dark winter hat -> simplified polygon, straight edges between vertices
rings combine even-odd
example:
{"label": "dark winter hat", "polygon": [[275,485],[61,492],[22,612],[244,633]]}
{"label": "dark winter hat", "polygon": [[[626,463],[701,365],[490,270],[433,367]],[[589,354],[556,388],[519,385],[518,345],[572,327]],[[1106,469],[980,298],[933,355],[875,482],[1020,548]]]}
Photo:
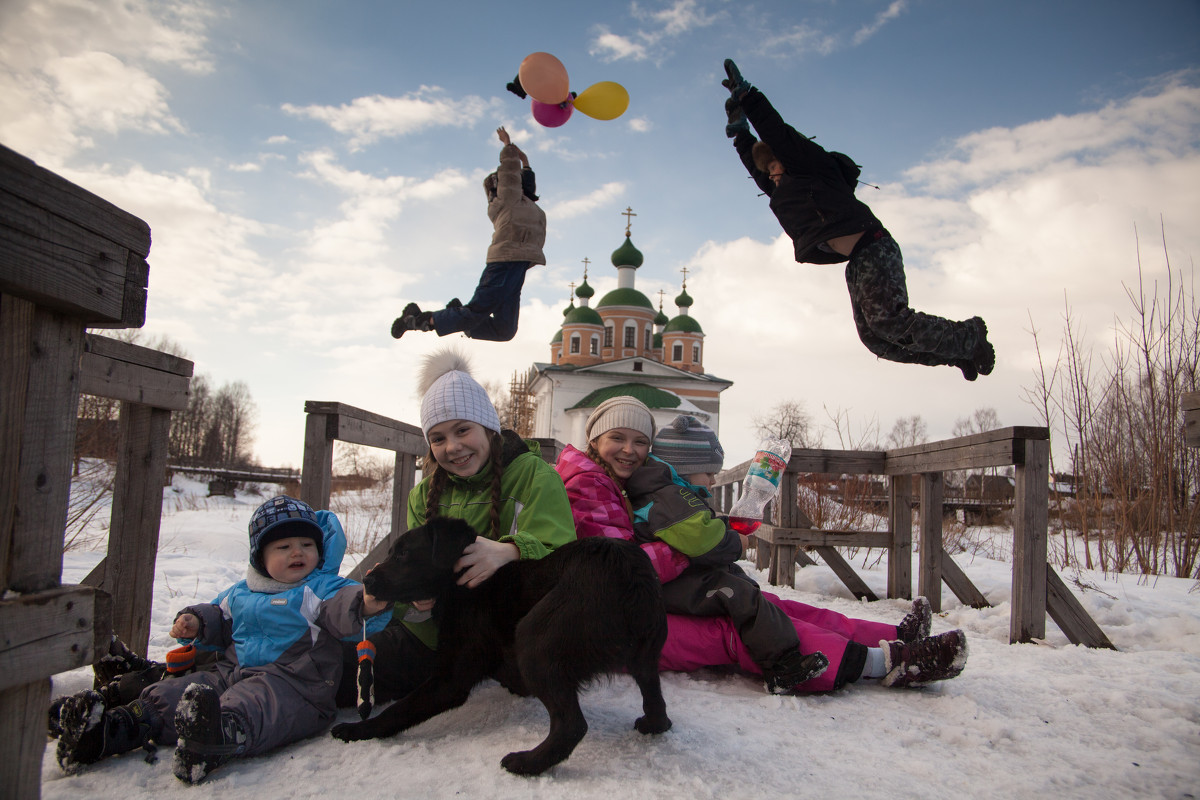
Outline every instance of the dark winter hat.
{"label": "dark winter hat", "polygon": [[698,473],[716,473],[722,470],[724,451],[714,431],[695,417],[688,415],[679,415],[658,433],[653,442],[651,452],[670,465],[682,476]]}
{"label": "dark winter hat", "polygon": [[315,512],[307,503],[287,496],[278,496],[261,504],[254,513],[249,524],[250,562],[262,575],[267,575],[262,553],[267,545],[280,539],[292,537],[307,537],[316,541],[319,556],[323,557],[324,532],[317,521]]}
{"label": "dark winter hat", "polygon": [[752,147],[751,153],[753,161],[757,169],[763,172],[769,172],[768,168],[771,162],[777,160],[777,158],[769,146],[764,142],[758,140]]}
{"label": "dark winter hat", "polygon": [[535,202],[539,200],[539,196],[536,193],[536,177],[534,171],[527,167],[522,169],[521,176],[523,194],[530,200]]}

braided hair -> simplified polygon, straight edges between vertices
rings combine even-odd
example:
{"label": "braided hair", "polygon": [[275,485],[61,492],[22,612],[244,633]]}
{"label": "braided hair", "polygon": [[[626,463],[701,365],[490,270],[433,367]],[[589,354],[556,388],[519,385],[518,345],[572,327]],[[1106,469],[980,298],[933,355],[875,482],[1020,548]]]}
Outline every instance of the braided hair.
{"label": "braided hair", "polygon": [[[504,469],[503,452],[503,439],[499,432],[488,430],[489,438],[489,458],[492,469],[491,498],[489,517],[489,539],[498,540],[503,533],[500,529],[501,521],[500,516],[502,504],[501,482]],[[425,459],[423,470],[429,470],[430,481],[426,499],[426,519],[441,515],[439,505],[440,498],[449,482],[450,473],[437,463],[431,448]]]}
{"label": "braided hair", "polygon": [[633,516],[633,510],[624,488],[625,481],[617,475],[609,464],[601,458],[593,442],[589,442],[585,451],[585,455],[598,465],[614,482],[621,490],[621,495],[622,501],[627,512],[632,520]]}

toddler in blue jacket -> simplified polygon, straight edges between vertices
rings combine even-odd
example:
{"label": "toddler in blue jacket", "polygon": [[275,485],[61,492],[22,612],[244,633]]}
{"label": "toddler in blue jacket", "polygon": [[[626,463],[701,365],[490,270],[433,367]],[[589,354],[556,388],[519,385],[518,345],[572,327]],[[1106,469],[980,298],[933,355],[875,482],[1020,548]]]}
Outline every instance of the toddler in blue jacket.
{"label": "toddler in blue jacket", "polygon": [[336,717],[335,695],[342,671],[342,639],[362,634],[365,620],[368,632],[381,630],[390,618],[389,605],[366,594],[360,584],[337,575],[347,542],[339,520],[329,511],[315,511],[302,501],[281,495],[258,506],[249,524],[250,562],[245,579],[221,592],[213,602],[189,606],[178,613],[169,635],[202,649],[223,651],[214,669],[152,683],[132,703],[107,708],[102,694],[89,690],[59,702],[57,760],[66,773],[73,773],[105,757],[144,747],[175,744],[174,773],[181,781],[197,783],[231,758],[255,755],[323,731]]}

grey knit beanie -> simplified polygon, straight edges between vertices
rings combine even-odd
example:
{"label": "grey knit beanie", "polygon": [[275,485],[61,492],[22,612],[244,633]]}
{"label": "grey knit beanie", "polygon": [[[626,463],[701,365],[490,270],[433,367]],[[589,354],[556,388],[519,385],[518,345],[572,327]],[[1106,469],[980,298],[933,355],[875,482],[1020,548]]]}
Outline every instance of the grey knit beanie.
{"label": "grey knit beanie", "polygon": [[654,455],[671,465],[680,476],[699,473],[716,473],[722,470],[724,451],[714,431],[695,417],[688,415],[679,415],[654,438],[651,451]]}
{"label": "grey knit beanie", "polygon": [[435,352],[426,357],[419,383],[422,392],[421,413],[421,426],[426,438],[433,427],[450,420],[464,420],[477,423],[484,427],[497,433],[501,431],[501,423],[497,412],[483,387],[471,376],[466,358],[455,350],[447,348]]}
{"label": "grey knit beanie", "polygon": [[649,439],[653,439],[655,432],[655,424],[652,414],[645,404],[631,396],[617,396],[604,401],[591,413],[586,423],[585,436],[589,443],[606,432],[616,428],[629,428],[643,434]]}

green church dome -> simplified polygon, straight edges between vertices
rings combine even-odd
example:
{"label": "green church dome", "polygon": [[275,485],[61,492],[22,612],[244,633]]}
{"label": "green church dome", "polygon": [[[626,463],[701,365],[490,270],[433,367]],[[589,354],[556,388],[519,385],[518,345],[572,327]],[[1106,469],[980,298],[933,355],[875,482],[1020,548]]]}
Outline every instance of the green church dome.
{"label": "green church dome", "polygon": [[589,307],[578,307],[565,316],[563,325],[576,324],[589,324],[599,326],[603,326],[603,321],[597,311]]}
{"label": "green church dome", "polygon": [[690,333],[703,333],[701,326],[695,319],[689,316],[680,315],[670,321],[663,330],[663,333],[675,332]]}
{"label": "green church dome", "polygon": [[571,408],[593,408],[614,397],[625,396],[631,396],[641,401],[650,409],[672,409],[680,407],[681,399],[677,395],[646,384],[632,383],[627,383],[598,389],[590,393]]}
{"label": "green church dome", "polygon": [[586,280],[575,290],[575,296],[581,298],[590,298],[595,295],[595,290],[589,285]]}
{"label": "green church dome", "polygon": [[643,261],[643,255],[632,243],[628,233],[626,233],[626,238],[624,243],[616,250],[612,253],[611,260],[614,267],[631,266],[635,268],[642,266]]}
{"label": "green church dome", "polygon": [[687,293],[685,288],[680,295],[675,298],[676,305],[681,308],[687,308],[693,305],[694,301]]}
{"label": "green church dome", "polygon": [[638,290],[631,288],[618,288],[606,294],[598,303],[596,307],[627,306],[641,307],[653,310],[654,308],[650,300]]}

